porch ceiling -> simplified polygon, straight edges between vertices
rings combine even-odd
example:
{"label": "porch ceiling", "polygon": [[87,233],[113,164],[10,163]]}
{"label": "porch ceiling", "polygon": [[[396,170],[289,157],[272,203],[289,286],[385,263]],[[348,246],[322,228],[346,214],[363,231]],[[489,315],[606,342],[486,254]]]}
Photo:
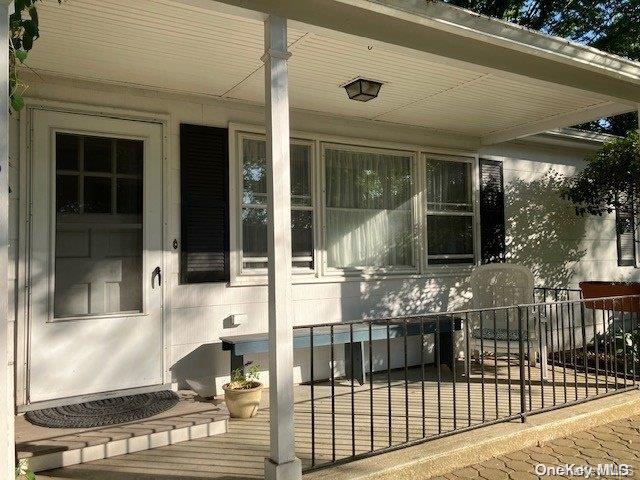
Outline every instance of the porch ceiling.
{"label": "porch ceiling", "polygon": [[[519,75],[509,75],[498,70],[420,52],[400,46],[294,22],[289,28],[290,60],[290,92],[292,108],[424,127],[481,137],[486,144],[638,108],[633,102],[603,94]],[[40,8],[41,36],[30,59],[30,66],[43,72],[57,75],[149,87],[260,103],[264,102],[262,57],[263,51],[263,24],[256,16],[243,17],[224,10],[170,0],[68,0],[59,5],[55,2],[43,3]],[[357,76],[364,76],[385,82],[378,98],[367,103],[349,101],[340,85]]]}

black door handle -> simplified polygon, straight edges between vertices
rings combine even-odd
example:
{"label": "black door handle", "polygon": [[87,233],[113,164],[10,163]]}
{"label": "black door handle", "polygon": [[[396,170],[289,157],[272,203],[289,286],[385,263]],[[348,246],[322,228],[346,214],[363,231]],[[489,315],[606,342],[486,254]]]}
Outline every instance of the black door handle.
{"label": "black door handle", "polygon": [[157,276],[158,280],[158,285],[160,286],[162,285],[162,281],[161,268],[158,266],[153,270],[152,275],[152,288],[155,288],[155,279]]}

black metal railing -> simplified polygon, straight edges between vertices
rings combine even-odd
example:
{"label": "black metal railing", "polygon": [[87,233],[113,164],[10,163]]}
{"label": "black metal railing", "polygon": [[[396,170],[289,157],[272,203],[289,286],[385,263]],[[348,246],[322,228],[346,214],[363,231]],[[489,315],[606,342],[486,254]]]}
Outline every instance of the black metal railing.
{"label": "black metal railing", "polygon": [[534,290],[534,301],[543,303],[547,302],[567,300],[577,300],[582,299],[582,291],[578,289],[562,287],[536,287]]}
{"label": "black metal railing", "polygon": [[575,289],[536,289],[536,303],[498,308],[479,309],[411,316],[298,326],[293,333],[309,345],[309,382],[301,386],[308,394],[296,402],[297,449],[306,471],[381,453],[494,423],[525,419],[529,415],[589,400],[636,387],[640,346],[640,295],[597,299],[574,298]]}

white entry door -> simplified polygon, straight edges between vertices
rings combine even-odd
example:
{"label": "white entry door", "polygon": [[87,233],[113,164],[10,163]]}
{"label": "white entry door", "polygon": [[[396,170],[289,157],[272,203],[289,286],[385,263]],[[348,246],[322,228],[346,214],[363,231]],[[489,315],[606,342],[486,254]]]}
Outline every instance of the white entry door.
{"label": "white entry door", "polygon": [[32,113],[31,166],[31,215],[29,278],[31,289],[29,300],[28,403],[162,384],[163,380],[162,261],[162,128],[159,124],[85,115],[38,110]]}

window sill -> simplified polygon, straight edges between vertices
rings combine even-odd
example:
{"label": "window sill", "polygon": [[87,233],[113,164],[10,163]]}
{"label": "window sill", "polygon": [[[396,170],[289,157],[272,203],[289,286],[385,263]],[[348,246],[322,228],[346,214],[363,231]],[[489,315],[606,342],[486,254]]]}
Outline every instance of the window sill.
{"label": "window sill", "polygon": [[[438,278],[461,277],[470,275],[473,266],[465,266],[463,267],[430,267],[426,269],[421,273],[409,273],[405,272],[401,273],[355,273],[329,274],[324,276],[306,275],[294,275],[292,281],[292,285],[323,284],[357,282],[389,281],[396,280],[414,280]],[[267,275],[263,276],[250,276],[244,277],[240,276],[229,282],[228,287],[268,286]]]}

